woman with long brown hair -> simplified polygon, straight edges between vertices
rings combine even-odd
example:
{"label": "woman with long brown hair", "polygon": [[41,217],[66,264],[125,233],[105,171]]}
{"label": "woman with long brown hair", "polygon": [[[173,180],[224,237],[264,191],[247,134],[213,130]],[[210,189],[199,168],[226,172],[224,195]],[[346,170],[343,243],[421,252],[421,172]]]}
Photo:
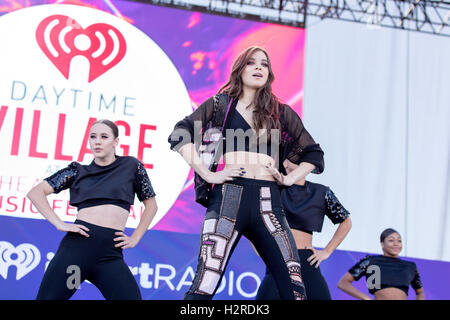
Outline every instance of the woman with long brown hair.
{"label": "woman with long brown hair", "polygon": [[[285,217],[280,200],[280,185],[291,185],[311,172],[322,173],[324,166],[322,150],[305,129],[299,116],[288,105],[282,104],[272,92],[271,88],[274,78],[268,53],[260,47],[249,47],[234,62],[229,80],[220,90],[218,94],[205,101],[193,113],[177,123],[169,139],[172,149],[179,152],[195,172],[196,201],[207,207],[201,235],[201,243],[196,274],[192,284],[184,299],[211,299],[216,291],[231,255],[242,234],[249,239],[273,274],[282,299],[305,299],[306,295],[300,272],[300,264],[294,241]],[[288,159],[299,166],[289,174],[279,164]],[[224,165],[222,170],[214,172],[223,149]],[[207,152],[218,143],[211,154]]]}

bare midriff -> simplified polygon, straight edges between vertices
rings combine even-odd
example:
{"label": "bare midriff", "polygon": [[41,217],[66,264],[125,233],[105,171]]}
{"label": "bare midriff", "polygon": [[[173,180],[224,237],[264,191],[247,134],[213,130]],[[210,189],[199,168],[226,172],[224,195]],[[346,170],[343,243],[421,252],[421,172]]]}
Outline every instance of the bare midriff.
{"label": "bare midriff", "polygon": [[392,288],[386,288],[379,290],[374,293],[375,300],[406,300],[407,298],[407,294],[406,296],[405,292],[400,289],[391,287]]}
{"label": "bare midriff", "polygon": [[90,207],[84,208],[79,210],[77,215],[77,219],[93,224],[104,227],[109,228],[120,230],[124,230],[129,215],[128,211],[118,206],[114,205],[107,204],[105,205],[101,205]]}
{"label": "bare midriff", "polygon": [[244,168],[245,173],[241,176],[244,178],[248,178],[262,180],[275,181],[275,179],[271,173],[266,168],[267,165],[274,165],[275,161],[273,158],[265,154],[252,152],[242,151],[235,151],[224,154],[224,159],[225,165],[224,169],[239,169]]}
{"label": "bare midriff", "polygon": [[293,229],[291,229],[292,234],[294,238],[297,248],[298,249],[304,249],[307,247],[312,247],[312,235],[308,233],[299,230]]}

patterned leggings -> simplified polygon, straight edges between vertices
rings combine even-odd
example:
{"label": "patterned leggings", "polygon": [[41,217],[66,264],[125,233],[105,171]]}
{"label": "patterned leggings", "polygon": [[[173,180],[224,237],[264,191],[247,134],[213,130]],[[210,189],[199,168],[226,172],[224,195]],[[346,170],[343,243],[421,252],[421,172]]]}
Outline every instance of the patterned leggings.
{"label": "patterned leggings", "polygon": [[183,299],[188,300],[211,300],[217,289],[231,255],[242,234],[250,240],[267,266],[273,274],[281,299],[292,300],[304,300],[306,295],[301,276],[299,259],[294,240],[288,225],[281,205],[279,188],[276,183],[271,181],[242,178],[237,178],[233,181],[214,186],[202,229],[200,248],[196,273],[193,283]]}

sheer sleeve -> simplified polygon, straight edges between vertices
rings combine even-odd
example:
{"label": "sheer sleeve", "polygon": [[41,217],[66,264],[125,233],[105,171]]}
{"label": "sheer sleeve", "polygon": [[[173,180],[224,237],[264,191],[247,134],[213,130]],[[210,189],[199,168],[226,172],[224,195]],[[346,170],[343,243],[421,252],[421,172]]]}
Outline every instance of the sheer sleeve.
{"label": "sheer sleeve", "polygon": [[138,198],[141,202],[152,197],[155,197],[156,195],[154,191],[146,170],[143,164],[139,161],[137,167],[135,178],[135,191]]}
{"label": "sheer sleeve", "polygon": [[326,209],[325,213],[330,220],[335,224],[343,222],[350,214],[343,206],[330,188],[328,187],[325,194],[326,208]]}
{"label": "sheer sleeve", "polygon": [[420,275],[418,271],[417,266],[415,268],[415,275],[411,283],[411,285],[413,288],[413,289],[417,290],[423,287]]}
{"label": "sheer sleeve", "polygon": [[288,140],[289,145],[286,158],[295,164],[299,164],[302,162],[307,162],[312,164],[316,167],[312,172],[319,174],[323,172],[324,168],[324,153],[319,144],[316,143],[304,126],[299,116],[292,108],[287,105],[283,105],[284,118],[285,124],[285,139]]}
{"label": "sheer sleeve", "polygon": [[173,131],[169,136],[168,141],[172,150],[177,151],[183,146],[189,143],[193,143],[199,139],[198,142],[202,141],[201,140],[201,135],[199,137],[195,136],[201,134],[201,132],[197,132],[194,129],[198,126],[200,130],[205,127],[206,123],[211,120],[213,116],[214,106],[214,97],[211,97],[200,105],[195,111],[178,122],[176,124]]}
{"label": "sheer sleeve", "polygon": [[358,280],[365,275],[367,271],[367,267],[369,266],[370,260],[370,256],[367,256],[363,258],[357,263],[348,270],[348,271],[353,277],[356,281]]}
{"label": "sheer sleeve", "polygon": [[72,162],[66,167],[58,171],[52,175],[44,179],[53,189],[56,194],[60,192],[65,189],[70,188],[78,173],[78,168],[76,162]]}

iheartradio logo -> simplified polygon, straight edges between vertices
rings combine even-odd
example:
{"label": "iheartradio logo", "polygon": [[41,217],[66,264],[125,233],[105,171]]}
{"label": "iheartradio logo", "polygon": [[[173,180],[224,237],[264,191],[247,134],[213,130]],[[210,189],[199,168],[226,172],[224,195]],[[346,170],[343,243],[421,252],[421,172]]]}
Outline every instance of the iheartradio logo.
{"label": "iheartradio logo", "polygon": [[[176,67],[158,43],[152,40],[151,35],[155,30],[150,24],[139,29],[125,20],[104,11],[79,5],[59,4],[48,4],[28,7],[0,16],[0,42],[3,46],[0,52],[0,148],[3,152],[0,162],[0,176],[21,177],[20,189],[11,190],[3,199],[7,206],[1,208],[0,215],[15,216],[37,219],[43,218],[34,212],[28,204],[25,193],[32,187],[27,183],[42,179],[74,160],[87,165],[93,158],[86,140],[89,124],[96,119],[106,118],[116,122],[119,127],[120,144],[116,150],[118,155],[134,156],[146,164],[151,182],[158,195],[158,212],[151,224],[155,225],[169,211],[185,184],[190,168],[181,157],[169,149],[167,139],[177,121],[192,111],[191,102],[185,85]],[[69,200],[67,194],[52,195],[55,211],[63,221],[73,221],[74,213],[64,205]],[[127,227],[137,227],[144,205],[135,199],[134,212],[127,221]]]}
{"label": "iheartradio logo", "polygon": [[53,15],[44,19],[38,26],[36,32],[36,39],[39,46],[47,57],[57,68],[67,80],[69,78],[70,64],[73,58],[80,55],[88,59],[90,65],[88,82],[91,82],[119,63],[125,55],[126,49],[126,42],[124,37],[117,28],[111,25],[103,23],[92,24],[84,30],[80,24],[70,17],[63,15]]}
{"label": "iheartradio logo", "polygon": [[19,245],[15,248],[11,243],[4,241],[0,241],[0,276],[7,280],[9,266],[15,266],[17,270],[16,275],[16,280],[19,280],[34,269],[39,263],[41,259],[40,251],[33,245],[28,243],[24,243]]}

